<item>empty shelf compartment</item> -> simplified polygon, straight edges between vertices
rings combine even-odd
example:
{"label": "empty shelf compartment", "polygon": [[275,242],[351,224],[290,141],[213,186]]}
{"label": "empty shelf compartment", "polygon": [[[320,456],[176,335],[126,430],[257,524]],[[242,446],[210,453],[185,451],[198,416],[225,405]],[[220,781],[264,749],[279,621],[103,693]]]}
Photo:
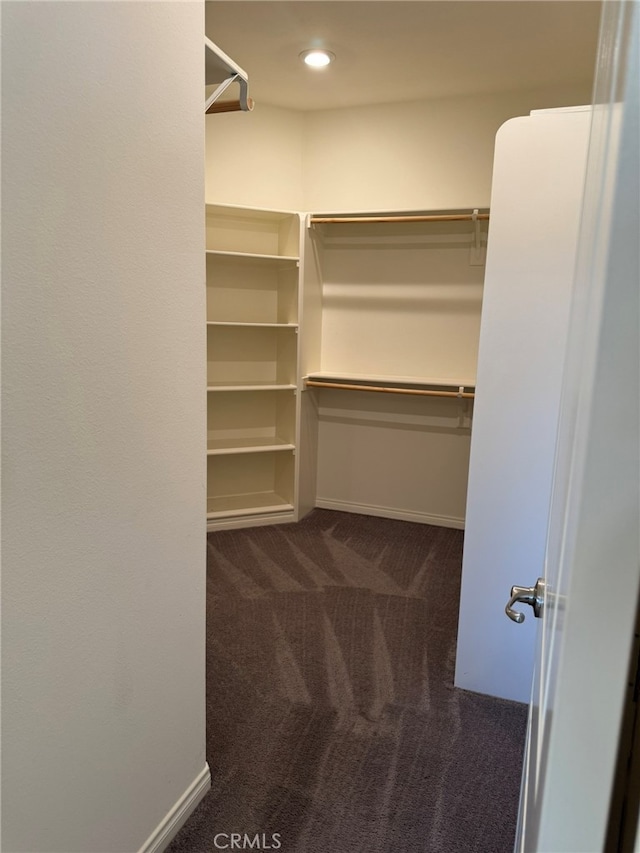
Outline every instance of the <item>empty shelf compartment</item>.
{"label": "empty shelf compartment", "polygon": [[221,391],[214,395],[208,395],[207,428],[207,453],[247,452],[253,449],[262,452],[269,447],[286,448],[291,449],[295,443],[295,395],[289,390],[283,391],[264,391],[242,394]]}
{"label": "empty shelf compartment", "polygon": [[291,385],[296,383],[297,339],[296,329],[289,327],[277,328],[273,327],[207,326],[207,386],[274,385]]}
{"label": "empty shelf compartment", "polygon": [[294,262],[273,261],[251,257],[222,255],[208,253],[207,258],[207,321],[228,322],[296,324],[298,312],[297,300],[298,268]]}
{"label": "empty shelf compartment", "polygon": [[292,451],[251,454],[209,456],[207,462],[207,518],[212,519],[250,514],[292,511],[294,506],[294,457]]}
{"label": "empty shelf compartment", "polygon": [[299,255],[300,221],[299,215],[285,212],[236,208],[229,206],[208,204],[206,208],[206,249],[213,250],[293,257]]}

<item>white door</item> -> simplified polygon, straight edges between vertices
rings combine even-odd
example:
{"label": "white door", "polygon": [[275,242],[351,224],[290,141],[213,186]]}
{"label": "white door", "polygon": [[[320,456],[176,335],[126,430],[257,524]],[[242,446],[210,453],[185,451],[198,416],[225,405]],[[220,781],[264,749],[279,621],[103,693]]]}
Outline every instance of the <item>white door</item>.
{"label": "white door", "polygon": [[[639,499],[640,409],[639,343],[640,141],[640,3],[636,0],[628,3],[605,2],[574,295],[563,389],[552,500],[544,571],[546,586],[545,601],[538,632],[538,647],[529,724],[516,850],[555,853],[603,851],[638,600],[640,503]],[[515,608],[529,613],[527,606],[514,604]]]}

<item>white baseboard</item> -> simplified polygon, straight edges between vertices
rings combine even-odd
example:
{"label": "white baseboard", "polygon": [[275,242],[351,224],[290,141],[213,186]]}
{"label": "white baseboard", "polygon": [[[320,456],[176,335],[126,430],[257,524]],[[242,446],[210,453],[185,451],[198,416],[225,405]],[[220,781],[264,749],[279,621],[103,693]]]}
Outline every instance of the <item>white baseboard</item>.
{"label": "white baseboard", "polygon": [[374,516],[408,521],[418,523],[457,529],[465,529],[465,518],[439,516],[407,510],[401,510],[389,508],[329,499],[316,498],[316,507],[334,510]]}
{"label": "white baseboard", "polygon": [[160,823],[137,853],[162,853],[173,839],[211,787],[211,778],[209,766],[205,763],[205,767]]}
{"label": "white baseboard", "polygon": [[207,532],[213,532],[219,530],[224,530],[290,523],[298,520],[294,511],[278,513],[261,514],[240,516],[235,518],[228,518],[209,520],[207,523]]}

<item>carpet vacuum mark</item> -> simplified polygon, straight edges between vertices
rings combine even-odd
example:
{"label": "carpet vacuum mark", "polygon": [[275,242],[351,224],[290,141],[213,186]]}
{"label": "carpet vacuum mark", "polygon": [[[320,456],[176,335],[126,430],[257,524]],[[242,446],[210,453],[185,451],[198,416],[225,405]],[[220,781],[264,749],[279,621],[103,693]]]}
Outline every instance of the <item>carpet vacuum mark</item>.
{"label": "carpet vacuum mark", "polygon": [[173,853],[214,853],[219,849],[279,849],[286,853],[505,853],[513,849],[526,721],[526,706],[454,689],[453,681],[462,555],[462,531],[317,509],[298,524],[215,532],[208,535],[207,720],[212,789],[168,849]]}

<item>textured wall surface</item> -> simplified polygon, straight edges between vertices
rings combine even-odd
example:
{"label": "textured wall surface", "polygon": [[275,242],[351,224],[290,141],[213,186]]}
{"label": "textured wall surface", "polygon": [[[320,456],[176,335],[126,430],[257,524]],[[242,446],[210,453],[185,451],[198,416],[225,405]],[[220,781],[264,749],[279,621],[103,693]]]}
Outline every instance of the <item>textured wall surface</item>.
{"label": "textured wall surface", "polygon": [[3,3],[3,185],[3,345],[2,736],[3,850],[78,853],[137,851],[204,768],[204,394],[204,285],[203,243],[202,8],[201,3],[20,3]]}
{"label": "textured wall surface", "polygon": [[303,148],[304,114],[258,102],[251,113],[214,114],[206,118],[206,201],[212,202],[281,209],[303,210]]}

